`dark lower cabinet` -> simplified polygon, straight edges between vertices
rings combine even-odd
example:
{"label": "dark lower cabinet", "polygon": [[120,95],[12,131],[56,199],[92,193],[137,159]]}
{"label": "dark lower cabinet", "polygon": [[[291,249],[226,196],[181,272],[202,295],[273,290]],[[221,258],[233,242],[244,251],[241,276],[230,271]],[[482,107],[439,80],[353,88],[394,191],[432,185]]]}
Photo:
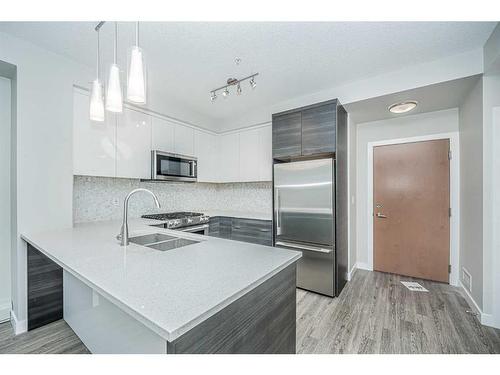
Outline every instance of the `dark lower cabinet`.
{"label": "dark lower cabinet", "polygon": [[246,219],[226,217],[211,217],[209,224],[209,235],[215,237],[270,246],[272,246],[272,222],[267,220]]}
{"label": "dark lower cabinet", "polygon": [[208,353],[231,354],[295,354],[296,350],[296,267],[295,263],[284,269],[231,304],[167,345],[167,354],[197,354]]}
{"label": "dark lower cabinet", "polygon": [[63,269],[28,243],[27,252],[27,273],[28,299],[27,303],[28,321],[28,330],[34,329],[63,318]]}

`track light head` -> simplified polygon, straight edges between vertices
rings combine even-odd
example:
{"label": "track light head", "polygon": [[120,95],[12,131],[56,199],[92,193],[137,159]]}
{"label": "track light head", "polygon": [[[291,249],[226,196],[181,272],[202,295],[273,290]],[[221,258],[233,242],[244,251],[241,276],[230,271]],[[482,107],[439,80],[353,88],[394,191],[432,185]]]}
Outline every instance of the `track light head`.
{"label": "track light head", "polygon": [[249,82],[252,89],[255,89],[256,85],[257,85],[255,79],[255,77],[252,77]]}
{"label": "track light head", "polygon": [[237,95],[241,95],[242,91],[240,83],[238,83],[237,88]]}
{"label": "track light head", "polygon": [[227,96],[229,96],[230,93],[227,87],[226,87],[222,94],[225,99]]}
{"label": "track light head", "polygon": [[215,92],[211,92],[211,94],[210,98],[213,103],[217,98],[217,96]]}

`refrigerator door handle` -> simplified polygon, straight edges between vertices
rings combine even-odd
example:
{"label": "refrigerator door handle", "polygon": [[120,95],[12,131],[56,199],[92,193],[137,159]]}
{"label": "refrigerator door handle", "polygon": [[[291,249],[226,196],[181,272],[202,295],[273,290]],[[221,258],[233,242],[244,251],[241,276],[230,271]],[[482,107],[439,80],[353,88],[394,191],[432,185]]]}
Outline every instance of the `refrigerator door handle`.
{"label": "refrigerator door handle", "polygon": [[296,249],[310,251],[314,251],[328,254],[333,252],[333,248],[326,248],[317,246],[298,244],[289,242],[281,241],[276,241],[276,246],[283,246]]}
{"label": "refrigerator door handle", "polygon": [[276,234],[279,235],[281,234],[281,220],[280,203],[279,188],[276,187],[275,191],[276,207]]}

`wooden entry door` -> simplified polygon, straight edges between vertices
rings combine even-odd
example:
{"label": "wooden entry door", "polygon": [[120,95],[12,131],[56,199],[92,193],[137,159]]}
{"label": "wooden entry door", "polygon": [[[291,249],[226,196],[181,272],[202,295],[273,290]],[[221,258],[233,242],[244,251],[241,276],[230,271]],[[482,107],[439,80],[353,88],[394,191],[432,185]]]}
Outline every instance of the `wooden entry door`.
{"label": "wooden entry door", "polygon": [[373,209],[374,216],[373,220],[374,270],[449,283],[450,225],[449,211],[450,205],[450,178],[449,139],[437,140],[381,146],[373,147],[373,186],[374,190]]}

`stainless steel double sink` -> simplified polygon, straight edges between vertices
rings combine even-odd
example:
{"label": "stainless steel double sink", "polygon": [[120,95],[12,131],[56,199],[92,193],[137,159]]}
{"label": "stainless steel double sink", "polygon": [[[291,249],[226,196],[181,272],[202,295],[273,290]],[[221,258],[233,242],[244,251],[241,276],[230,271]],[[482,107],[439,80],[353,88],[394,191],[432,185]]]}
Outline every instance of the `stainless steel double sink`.
{"label": "stainless steel double sink", "polygon": [[129,238],[130,242],[157,250],[162,251],[166,251],[174,249],[193,244],[201,242],[177,237],[159,233],[153,233]]}

